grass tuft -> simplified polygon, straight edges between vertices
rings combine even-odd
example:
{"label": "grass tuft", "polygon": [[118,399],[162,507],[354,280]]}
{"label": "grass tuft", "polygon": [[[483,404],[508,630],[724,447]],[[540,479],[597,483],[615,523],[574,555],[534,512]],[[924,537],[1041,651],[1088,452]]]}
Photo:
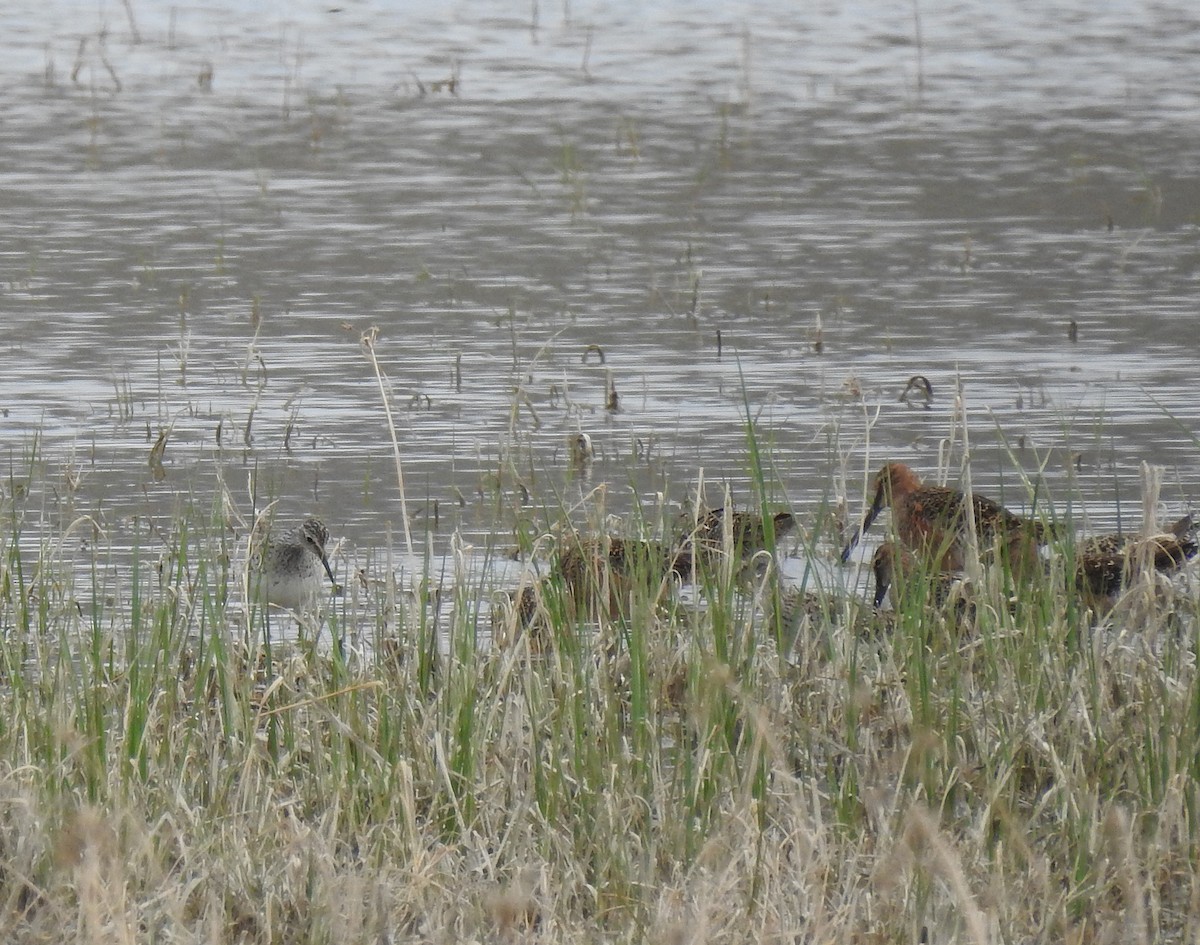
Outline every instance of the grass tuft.
{"label": "grass tuft", "polygon": [[[1194,940],[1200,928],[1192,897],[1200,854],[1200,681],[1196,680],[1197,604],[1186,578],[1137,584],[1100,620],[1073,591],[1070,550],[1032,581],[988,567],[963,590],[970,606],[945,605],[929,592],[929,575],[909,574],[887,614],[821,587],[811,567],[799,589],[784,584],[771,554],[747,568],[729,535],[686,589],[658,556],[672,519],[661,510],[641,514],[576,568],[562,562],[600,536],[602,492],[561,517],[592,520],[587,537],[564,525],[551,535],[541,509],[516,522],[529,570],[510,598],[477,571],[464,547],[402,583],[382,564],[346,589],[318,634],[285,632],[290,618],[272,614],[271,635],[250,634],[222,514],[184,507],[173,521],[118,537],[85,518],[59,525],[28,499],[41,467],[11,472],[0,510],[0,824],[3,939],[17,943],[61,941],[66,928],[80,941],[362,942],[529,939],[549,941]],[[747,423],[755,511],[770,523],[781,493],[751,419]],[[810,560],[835,558],[840,541],[801,524],[799,545]],[[68,559],[69,536],[87,535],[85,558]]]}

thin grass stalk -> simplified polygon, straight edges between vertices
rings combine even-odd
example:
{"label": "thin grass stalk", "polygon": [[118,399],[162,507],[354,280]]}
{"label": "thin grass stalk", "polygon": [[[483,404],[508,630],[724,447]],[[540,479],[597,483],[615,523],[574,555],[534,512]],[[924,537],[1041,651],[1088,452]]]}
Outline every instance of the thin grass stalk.
{"label": "thin grass stalk", "polygon": [[440,668],[440,655],[438,643],[438,633],[440,612],[441,576],[435,577],[432,570],[433,564],[432,555],[427,553],[424,558],[422,576],[418,582],[416,606],[419,610],[415,644],[417,656],[416,682],[419,692],[429,697],[436,693]]}
{"label": "thin grass stalk", "polygon": [[[141,561],[140,540],[134,546],[130,574],[130,623],[125,640],[125,670],[123,680],[127,695],[124,707],[122,761],[132,762],[143,780],[148,772],[148,761],[145,750],[145,733],[152,702],[158,689],[156,675],[147,657],[152,660],[156,651],[157,623],[156,614],[146,619],[141,586]],[[123,772],[128,772],[129,766],[122,764]]]}
{"label": "thin grass stalk", "polygon": [[400,449],[389,398],[381,369],[375,351],[375,344],[378,334],[378,328],[374,326],[361,334],[360,342],[373,368],[379,388],[391,441],[401,504],[401,515],[404,528],[405,543],[407,554],[412,558],[413,552],[410,518],[408,513]]}
{"label": "thin grass stalk", "polygon": [[654,657],[651,634],[658,632],[655,613],[657,598],[643,593],[646,582],[643,575],[635,575],[636,590],[631,601],[627,647],[630,663],[628,683],[629,699],[629,722],[634,750],[634,768],[643,796],[650,796],[653,791],[655,760],[659,746],[656,720],[652,713],[653,695],[651,691]]}
{"label": "thin grass stalk", "polygon": [[982,566],[980,558],[980,549],[975,517],[970,511],[974,505],[970,460],[969,425],[964,391],[961,378],[957,376],[954,404],[954,413],[960,418],[961,426],[962,448],[961,483],[964,497],[963,506],[966,511],[962,516],[966,534],[965,548],[963,556],[965,574],[971,580],[978,581],[982,579]]}
{"label": "thin grass stalk", "polygon": [[[78,729],[85,737],[86,743],[79,756],[83,766],[86,795],[89,802],[98,803],[103,795],[106,782],[105,774],[108,755],[108,737],[109,729],[106,706],[104,700],[105,680],[113,677],[112,649],[109,645],[109,663],[105,663],[106,637],[102,624],[102,594],[94,556],[92,560],[93,610],[88,659],[80,661],[79,675],[80,697],[77,707]],[[131,597],[131,622],[136,615],[135,598]],[[130,576],[135,586],[137,582],[135,566]],[[68,652],[67,639],[63,639],[64,652]]]}

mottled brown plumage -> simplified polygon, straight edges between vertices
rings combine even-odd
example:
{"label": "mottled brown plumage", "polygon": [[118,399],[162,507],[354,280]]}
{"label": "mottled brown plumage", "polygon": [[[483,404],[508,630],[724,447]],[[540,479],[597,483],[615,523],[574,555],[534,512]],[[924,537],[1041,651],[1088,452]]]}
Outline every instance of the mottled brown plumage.
{"label": "mottled brown plumage", "polygon": [[685,570],[690,570],[690,560],[686,553],[670,549],[659,542],[608,536],[585,538],[572,535],[561,543],[552,567],[552,574],[559,576],[572,599],[576,610],[594,614],[604,610],[612,617],[628,612],[631,595],[636,589],[654,595],[662,586],[664,581],[672,577],[683,578]]}
{"label": "mottled brown plumage", "polygon": [[775,632],[777,622],[784,651],[792,648],[800,632],[806,625],[826,628],[841,621],[844,609],[844,601],[833,594],[810,590],[803,590],[794,586],[783,586],[778,589],[778,594],[770,593],[764,601],[764,624],[768,632]]}
{"label": "mottled brown plumage", "polygon": [[[1195,536],[1196,526],[1193,516],[1188,514],[1169,525],[1163,533],[1155,538],[1165,549],[1174,549],[1174,553],[1182,560],[1188,560],[1197,553],[1197,544]],[[1137,536],[1119,532],[1084,537],[1079,542],[1076,549],[1078,557],[1123,554],[1127,548],[1137,540]]]}
{"label": "mottled brown plumage", "polygon": [[[872,560],[872,569],[875,581],[874,606],[880,608],[885,598],[889,600],[894,610],[900,610],[907,595],[914,592],[921,594],[925,604],[942,609],[953,599],[956,585],[961,585],[961,573],[935,569],[922,573],[923,568],[917,557],[897,542],[884,542],[876,551]],[[915,585],[917,575],[921,575],[924,587]]]}
{"label": "mottled brown plumage", "polygon": [[[795,529],[797,524],[795,517],[789,512],[776,513],[771,519],[772,541],[768,541],[766,524],[760,514],[718,508],[705,513],[694,520],[687,518],[684,524],[684,532],[677,541],[678,552],[681,556],[681,564],[693,559],[692,563],[710,573],[716,571],[728,550],[739,565],[749,561],[761,551],[774,551],[775,543]],[[727,543],[726,537],[727,526],[732,531]]]}
{"label": "mottled brown plumage", "polygon": [[1166,533],[1143,539],[1132,538],[1118,534],[1107,534],[1086,538],[1079,544],[1075,560],[1076,585],[1091,606],[1103,611],[1130,584],[1131,578],[1140,566],[1150,567],[1160,574],[1171,574],[1180,570],[1196,555],[1200,547],[1196,540],[1193,518],[1189,515],[1170,525]]}
{"label": "mottled brown plumage", "polygon": [[514,590],[502,591],[493,597],[491,612],[492,643],[501,648],[513,645],[523,637],[528,637],[531,651],[540,652],[546,648],[550,627],[550,622],[545,611],[546,577],[530,583],[526,583]]}
{"label": "mottled brown plumage", "polygon": [[[843,562],[884,507],[891,506],[894,532],[904,547],[939,570],[950,571],[963,569],[967,535],[966,494],[950,487],[925,485],[909,467],[901,463],[888,463],[873,477],[874,499],[861,527],[856,531],[842,553]],[[1040,522],[1016,515],[988,498],[973,493],[971,507],[980,551],[986,553],[997,544],[1004,547],[1012,561],[1028,559],[1038,545],[1045,543],[1050,536]]]}

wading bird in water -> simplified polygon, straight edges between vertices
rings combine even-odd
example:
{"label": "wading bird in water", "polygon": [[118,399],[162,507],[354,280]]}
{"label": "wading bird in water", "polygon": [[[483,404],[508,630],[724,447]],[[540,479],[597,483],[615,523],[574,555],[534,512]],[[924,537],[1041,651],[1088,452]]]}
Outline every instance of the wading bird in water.
{"label": "wading bird in water", "polygon": [[710,576],[716,573],[727,551],[731,554],[738,569],[748,566],[763,552],[774,552],[776,543],[796,529],[797,521],[791,512],[780,512],[773,515],[768,524],[760,514],[719,508],[701,514],[693,520],[688,514],[683,516],[684,533],[677,539],[677,547],[682,555],[694,557],[694,563]]}
{"label": "wading bird in water", "polygon": [[[847,561],[854,547],[884,508],[890,506],[895,534],[903,546],[938,570],[953,571],[963,569],[967,537],[967,496],[961,491],[948,487],[923,484],[913,470],[903,463],[893,462],[883,466],[873,479],[874,498],[861,526],[854,534],[842,553],[841,561]],[[1010,561],[1023,560],[1051,537],[1041,522],[1016,515],[990,499],[974,493],[971,498],[971,512],[980,549],[985,552],[1000,543],[1008,552]]]}
{"label": "wading bird in water", "polygon": [[1129,587],[1132,577],[1139,567],[1149,567],[1160,574],[1169,575],[1181,570],[1200,550],[1193,517],[1189,514],[1170,525],[1164,533],[1141,539],[1124,534],[1114,533],[1087,537],[1079,543],[1075,560],[1076,585],[1087,603],[1099,612],[1108,611],[1122,591]]}
{"label": "wading bird in water", "polygon": [[263,602],[298,612],[314,610],[326,592],[324,580],[327,575],[335,595],[341,593],[325,551],[329,536],[323,523],[315,518],[309,518],[296,528],[276,535],[255,534],[251,540],[250,561],[253,582],[252,589]]}

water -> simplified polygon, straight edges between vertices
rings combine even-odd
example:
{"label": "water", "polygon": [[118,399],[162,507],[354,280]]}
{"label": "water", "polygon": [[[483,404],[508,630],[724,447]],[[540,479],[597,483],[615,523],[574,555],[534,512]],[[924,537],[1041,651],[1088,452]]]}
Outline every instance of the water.
{"label": "water", "polygon": [[[0,391],[6,447],[16,467],[36,432],[52,478],[74,476],[63,518],[89,512],[120,535],[136,513],[166,514],[186,499],[204,506],[225,487],[244,511],[278,497],[282,516],[322,515],[351,550],[390,548],[403,535],[395,470],[380,390],[360,338],[371,329],[393,411],[418,546],[437,515],[434,549],[504,531],[523,502],[556,508],[603,484],[611,512],[683,497],[699,476],[748,503],[747,414],[769,448],[775,498],[809,517],[848,490],[852,515],[866,468],[897,458],[932,476],[953,426],[956,385],[966,398],[975,489],[1022,504],[1018,464],[1092,528],[1137,523],[1140,462],[1165,464],[1164,515],[1186,506],[1198,489],[1195,313],[1200,267],[1200,89],[1196,73],[1200,14],[1188,4],[922,5],[918,25],[912,4],[629,4],[406,3],[142,5],[65,2],[7,7],[0,183],[5,194]],[[599,457],[587,481],[568,470],[566,438],[580,429],[592,434]],[[928,376],[935,394],[930,411],[897,401],[910,375]],[[146,460],[161,431],[169,430],[160,482]],[[605,410],[607,384],[618,390],[620,411]]]}

